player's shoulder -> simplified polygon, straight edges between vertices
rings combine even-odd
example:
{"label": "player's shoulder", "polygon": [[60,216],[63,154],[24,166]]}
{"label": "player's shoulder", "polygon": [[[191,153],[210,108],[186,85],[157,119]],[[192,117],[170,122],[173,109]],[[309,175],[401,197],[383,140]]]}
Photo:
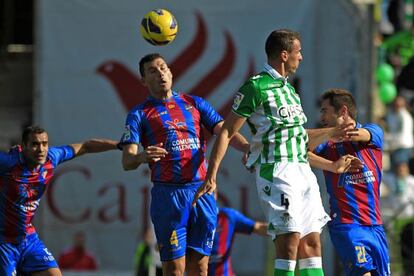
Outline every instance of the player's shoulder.
{"label": "player's shoulder", "polygon": [[55,146],[49,147],[48,152],[48,158],[52,159],[53,160],[60,157],[61,155],[72,154],[74,155],[74,148],[70,145],[62,145],[60,146]]}
{"label": "player's shoulder", "polygon": [[143,110],[146,108],[148,108],[153,106],[152,102],[150,98],[146,98],[146,100],[143,100],[145,101],[135,106],[131,111],[134,112],[138,111]]}
{"label": "player's shoulder", "polygon": [[178,96],[186,102],[190,104],[194,104],[206,101],[201,97],[197,96],[183,93],[177,93]]}
{"label": "player's shoulder", "polygon": [[128,113],[128,115],[141,115],[144,111],[145,110],[149,108],[153,108],[153,104],[151,103],[150,98],[146,98],[142,103],[138,104],[131,109]]}
{"label": "player's shoulder", "polygon": [[[378,133],[383,134],[383,131],[384,132],[382,128],[379,124],[372,122],[368,122],[370,123],[360,124],[359,123],[359,127],[362,128],[366,129],[371,132],[374,132]],[[357,126],[358,128],[358,125]]]}
{"label": "player's shoulder", "polygon": [[242,87],[248,88],[249,87],[261,90],[273,89],[276,88],[281,88],[287,83],[281,79],[276,79],[274,78],[266,72],[261,72],[257,74],[256,74],[251,77],[244,83]]}
{"label": "player's shoulder", "polygon": [[193,107],[198,110],[203,109],[208,106],[210,106],[210,103],[209,105],[208,101],[201,97],[193,95],[185,94],[180,94],[180,98],[185,102],[185,109],[188,110],[192,108],[190,107]]}
{"label": "player's shoulder", "polygon": [[369,122],[367,123],[362,124],[360,122],[359,125],[361,128],[374,128],[381,129],[382,131],[382,127],[378,124],[373,122]]}
{"label": "player's shoulder", "polygon": [[19,163],[23,163],[22,154],[22,147],[19,145],[13,147],[7,152],[0,152],[0,159],[2,164],[9,168],[13,167],[19,164]]}

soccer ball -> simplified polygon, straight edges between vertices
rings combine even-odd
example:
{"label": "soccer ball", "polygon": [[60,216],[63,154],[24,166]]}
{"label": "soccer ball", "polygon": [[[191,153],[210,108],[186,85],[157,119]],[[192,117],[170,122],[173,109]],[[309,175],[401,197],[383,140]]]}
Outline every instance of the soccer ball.
{"label": "soccer ball", "polygon": [[142,37],[151,44],[156,46],[165,45],[171,43],[175,39],[178,29],[178,25],[176,20],[174,16],[168,11],[164,9],[155,9],[146,14],[142,20],[140,29]]}

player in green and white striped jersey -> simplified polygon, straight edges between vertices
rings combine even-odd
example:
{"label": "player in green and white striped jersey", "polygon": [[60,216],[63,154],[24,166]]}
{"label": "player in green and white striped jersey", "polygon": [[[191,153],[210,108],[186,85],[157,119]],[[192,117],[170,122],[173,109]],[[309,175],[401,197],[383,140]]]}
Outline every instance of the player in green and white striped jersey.
{"label": "player in green and white striped jersey", "polygon": [[246,118],[251,130],[253,137],[251,143],[251,153],[247,165],[250,166],[257,162],[261,164],[266,163],[272,163],[284,161],[307,163],[307,147],[308,137],[303,125],[307,120],[306,116],[303,111],[299,97],[292,86],[269,65],[266,64],[263,72],[253,77],[242,86],[236,96],[233,106],[233,111],[240,116]]}
{"label": "player in green and white striped jersey", "polygon": [[[219,165],[227,149],[230,139],[242,126],[247,121],[253,135],[250,145],[250,154],[247,161],[247,167],[256,166],[256,176],[257,188],[261,204],[269,224],[268,233],[272,235],[276,248],[275,275],[294,275],[297,257],[299,257],[299,263],[300,275],[323,275],[321,254],[320,237],[321,229],[329,219],[323,208],[318,185],[315,176],[311,170],[307,159],[308,141],[308,135],[303,126],[307,119],[303,111],[299,97],[295,90],[287,81],[287,76],[296,71],[302,59],[299,33],[288,30],[276,30],[271,33],[267,39],[265,48],[268,60],[263,71],[249,79],[239,90],[235,97],[232,111],[227,117],[222,130],[215,143],[209,164],[206,181],[196,194],[193,205],[203,193],[212,193],[216,187],[216,177]],[[325,163],[328,160],[319,160],[317,164],[321,168],[337,172],[343,169],[342,165],[349,166],[350,160],[344,157],[336,162]]]}

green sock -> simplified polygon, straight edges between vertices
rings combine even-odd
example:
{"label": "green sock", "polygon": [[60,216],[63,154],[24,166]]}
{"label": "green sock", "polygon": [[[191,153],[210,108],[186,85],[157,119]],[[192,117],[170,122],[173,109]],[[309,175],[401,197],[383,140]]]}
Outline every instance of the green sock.
{"label": "green sock", "polygon": [[302,276],[324,276],[323,269],[321,268],[308,268],[306,269],[300,269],[299,272],[300,272],[299,275]]}
{"label": "green sock", "polygon": [[276,269],[275,267],[274,272],[274,276],[294,276],[294,271],[289,271],[280,269]]}

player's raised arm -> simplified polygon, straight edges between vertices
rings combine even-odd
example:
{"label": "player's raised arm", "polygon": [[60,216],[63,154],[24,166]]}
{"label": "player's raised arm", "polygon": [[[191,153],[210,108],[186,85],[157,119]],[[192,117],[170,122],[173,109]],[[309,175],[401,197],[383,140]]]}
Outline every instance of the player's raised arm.
{"label": "player's raised arm", "polygon": [[[238,132],[236,132],[233,136],[229,143],[232,147],[241,152],[246,153],[248,152],[250,147],[249,143],[243,135],[242,135]],[[215,135],[219,135],[223,126],[224,122],[224,120],[216,125],[213,131],[213,132]]]}
{"label": "player's raised arm", "polygon": [[320,144],[330,139],[332,139],[340,141],[345,141],[350,139],[349,135],[349,131],[353,130],[355,126],[351,123],[348,124],[344,124],[339,126],[313,129],[306,129],[307,132],[309,137],[308,148],[312,151]]}
{"label": "player's raised arm", "polygon": [[93,153],[97,153],[117,149],[117,146],[118,142],[113,140],[105,139],[91,139],[82,143],[70,144],[74,151],[74,156],[76,157],[84,154]]}
{"label": "player's raised arm", "polygon": [[233,137],[238,131],[242,126],[247,119],[238,115],[233,112],[230,112],[222,126],[219,134],[216,140],[209,160],[209,164],[204,184],[199,188],[197,192],[193,201],[193,205],[195,205],[197,201],[203,194],[208,193],[210,194],[214,192],[216,188],[216,179],[219,166],[227,150],[229,144]]}
{"label": "player's raised arm", "polygon": [[348,136],[350,141],[359,142],[369,142],[371,139],[371,134],[368,129],[362,128],[354,128],[352,129],[347,131],[347,136]]}

